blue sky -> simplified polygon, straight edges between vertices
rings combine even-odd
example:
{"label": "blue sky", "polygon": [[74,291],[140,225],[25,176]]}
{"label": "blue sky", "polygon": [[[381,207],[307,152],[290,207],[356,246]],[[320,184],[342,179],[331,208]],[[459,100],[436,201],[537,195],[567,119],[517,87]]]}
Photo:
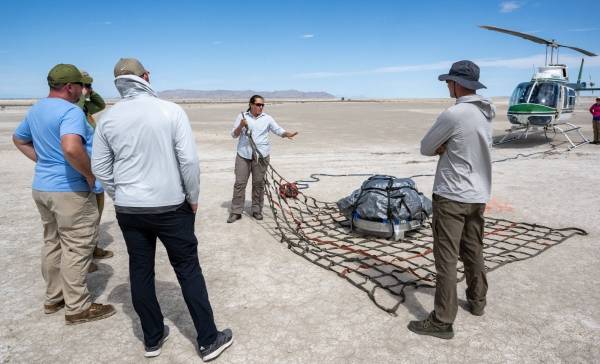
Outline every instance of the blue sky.
{"label": "blue sky", "polygon": [[[453,61],[472,58],[482,66],[481,81],[489,87],[481,93],[490,96],[509,95],[516,84],[531,77],[533,66],[543,63],[544,47],[515,37],[480,29],[476,25],[492,25],[530,33],[543,38],[550,38],[600,54],[600,1],[397,1],[311,1],[110,1],[12,1],[3,2],[0,14],[0,98],[44,97],[48,91],[45,80],[48,71],[55,63],[72,63],[93,74],[95,90],[108,97],[117,95],[112,82],[112,68],[120,57],[137,57],[151,72],[151,81],[157,90],[180,88],[192,89],[281,90],[326,91],[340,97],[445,97],[447,91],[436,75],[445,72]],[[591,77],[600,84],[600,57],[585,57],[584,79]],[[561,62],[571,66],[571,80],[576,79],[580,54],[566,50],[561,52]]]}

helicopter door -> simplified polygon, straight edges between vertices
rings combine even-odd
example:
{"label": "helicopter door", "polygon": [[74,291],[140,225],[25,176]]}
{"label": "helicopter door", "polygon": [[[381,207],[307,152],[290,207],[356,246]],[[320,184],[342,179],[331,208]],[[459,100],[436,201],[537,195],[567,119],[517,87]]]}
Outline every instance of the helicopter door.
{"label": "helicopter door", "polygon": [[557,104],[557,110],[559,113],[564,109],[567,107],[567,100],[565,91],[566,91],[564,86],[561,86],[560,89],[559,98]]}

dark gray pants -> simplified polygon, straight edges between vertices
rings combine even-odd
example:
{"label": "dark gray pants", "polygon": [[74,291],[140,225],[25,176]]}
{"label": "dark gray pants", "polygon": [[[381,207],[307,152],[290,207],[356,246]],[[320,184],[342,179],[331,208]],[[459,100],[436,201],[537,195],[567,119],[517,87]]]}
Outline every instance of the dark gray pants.
{"label": "dark gray pants", "polygon": [[237,214],[241,214],[244,208],[246,185],[251,174],[252,176],[252,213],[262,213],[264,201],[264,176],[266,172],[269,161],[269,156],[265,157],[265,162],[261,163],[258,163],[257,159],[249,160],[242,157],[236,154],[235,169],[235,182],[233,190],[233,196],[231,206],[231,213]]}
{"label": "dark gray pants", "polygon": [[488,287],[483,256],[484,213],[485,203],[462,203],[433,194],[433,214],[432,225],[434,241],[433,249],[436,271],[436,288],[434,305],[435,317],[440,321],[447,323],[453,323],[457,313],[457,263],[459,255],[463,262],[467,286],[467,301],[476,308],[483,308],[486,304],[486,295]]}

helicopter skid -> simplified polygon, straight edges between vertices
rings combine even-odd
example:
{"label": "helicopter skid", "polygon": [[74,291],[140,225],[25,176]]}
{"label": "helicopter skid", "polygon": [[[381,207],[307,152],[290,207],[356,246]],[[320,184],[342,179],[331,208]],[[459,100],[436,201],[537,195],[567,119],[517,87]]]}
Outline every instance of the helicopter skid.
{"label": "helicopter skid", "polygon": [[[580,127],[568,122],[564,122],[559,124],[551,124],[543,126],[539,126],[528,124],[513,125],[511,128],[506,130],[507,134],[502,137],[499,141],[493,144],[494,146],[521,139],[525,139],[532,134],[538,134],[543,132],[547,142],[550,142],[546,132],[550,129],[556,134],[557,131],[562,134],[570,145],[567,150],[575,149],[581,145],[589,143],[589,141],[581,132]],[[580,141],[574,142],[568,133],[575,133],[579,136]]]}

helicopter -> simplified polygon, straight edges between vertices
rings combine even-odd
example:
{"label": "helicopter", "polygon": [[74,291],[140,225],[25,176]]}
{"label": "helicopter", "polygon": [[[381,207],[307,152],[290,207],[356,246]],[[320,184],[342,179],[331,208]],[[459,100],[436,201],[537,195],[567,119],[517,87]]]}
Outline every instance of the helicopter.
{"label": "helicopter", "polygon": [[[519,139],[524,139],[532,133],[543,131],[547,139],[547,131],[551,129],[564,135],[570,145],[569,150],[590,142],[581,132],[580,127],[568,122],[575,108],[579,92],[599,90],[591,81],[587,83],[581,81],[584,59],[581,60],[577,83],[569,83],[567,66],[558,62],[560,48],[567,48],[591,57],[598,56],[592,52],[576,47],[559,44],[554,39],[548,40],[529,34],[493,26],[481,25],[480,28],[516,36],[546,46],[545,65],[537,69],[530,81],[519,83],[510,97],[507,116],[511,126],[506,135],[501,138],[495,145]],[[580,139],[574,142],[568,133],[577,133]]]}

